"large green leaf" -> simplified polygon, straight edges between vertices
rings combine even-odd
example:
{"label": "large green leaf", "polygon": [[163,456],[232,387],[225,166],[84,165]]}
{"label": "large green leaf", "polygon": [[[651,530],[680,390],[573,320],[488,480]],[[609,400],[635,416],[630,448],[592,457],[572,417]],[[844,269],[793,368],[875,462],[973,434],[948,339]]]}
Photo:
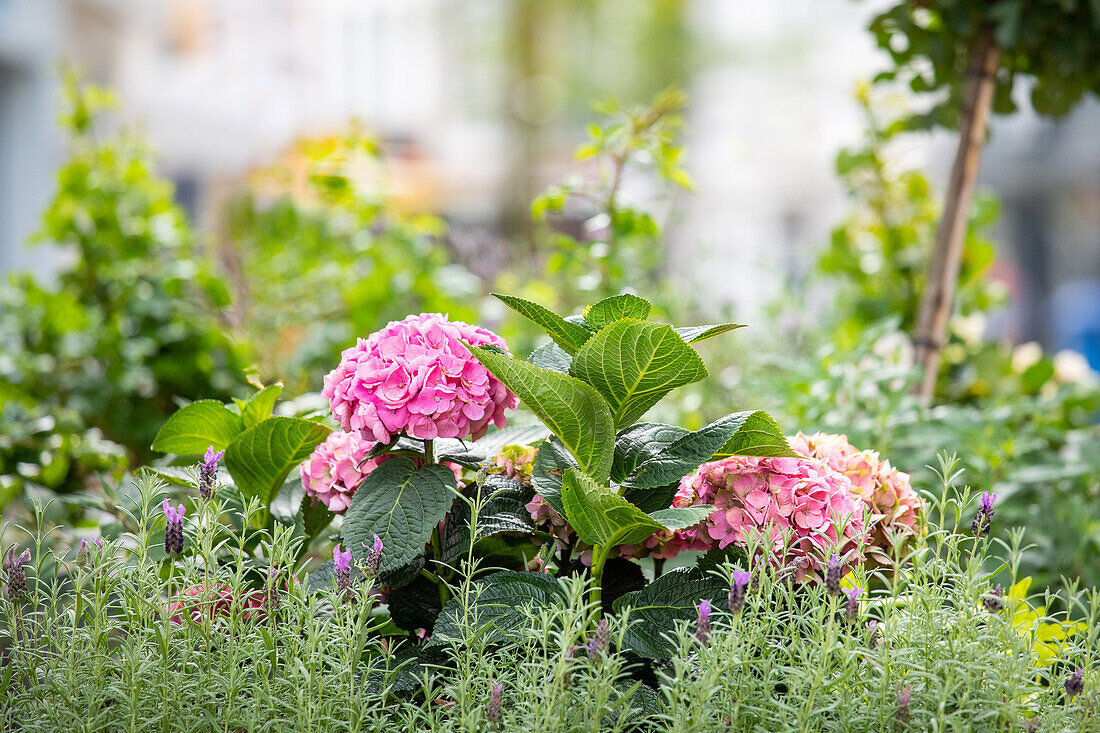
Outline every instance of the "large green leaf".
{"label": "large green leaf", "polygon": [[494,293],[494,296],[519,313],[544,329],[555,343],[559,345],[567,354],[574,354],[588,339],[593,334],[578,323],[571,322],[536,303],[518,297]]}
{"label": "large green leaf", "polygon": [[187,455],[203,454],[210,446],[219,451],[225,449],[243,429],[242,418],[219,402],[212,400],[199,400],[184,406],[174,413],[160,429],[151,447],[154,451]]}
{"label": "large green leaf", "polygon": [[570,374],[595,387],[611,406],[616,428],[633,423],[672,389],[700,380],[707,376],[707,370],[700,356],[668,325],[632,320],[619,320],[599,331],[577,352],[570,367]]}
{"label": "large green leaf", "polygon": [[581,540],[589,544],[605,547],[627,544],[637,544],[665,527],[608,488],[597,485],[592,479],[576,469],[567,469],[563,480],[562,499],[566,518]]}
{"label": "large green leaf", "polygon": [[682,427],[659,423],[638,423],[620,431],[616,440],[611,476],[613,481],[620,482],[627,478],[643,462],[659,454],[674,442],[690,432]]}
{"label": "large green leaf", "polygon": [[226,447],[225,464],[237,487],[245,497],[259,497],[265,506],[269,506],[291,470],[308,458],[315,447],[325,440],[331,431],[327,426],[305,419],[288,417],[274,417],[263,421],[243,432]]}
{"label": "large green leaf", "polygon": [[733,455],[764,457],[800,457],[790,447],[782,429],[765,411],[752,412],[741,428],[734,433],[720,449],[715,452],[712,458],[716,459]]}
{"label": "large green leaf", "polygon": [[571,376],[545,370],[486,347],[474,347],[473,352],[485,367],[506,385],[561,441],[577,460],[581,468],[600,481],[606,480],[610,473],[614,447],[614,423],[607,403],[593,387]]}
{"label": "large green leaf", "polygon": [[784,456],[798,457],[790,448],[782,431],[768,415],[761,411],[745,411],[726,416],[697,431],[684,435],[657,455],[641,463],[633,473],[622,482],[624,486],[638,489],[664,487],[676,482],[699,467],[703,462],[728,455],[746,455],[767,457]]}
{"label": "large green leaf", "polygon": [[732,330],[745,327],[743,324],[724,323],[726,324],[717,324],[687,327],[682,327],[674,329],[679,336],[686,342],[690,344],[702,341]]}
{"label": "large green leaf", "polygon": [[724,605],[729,588],[719,579],[695,569],[680,568],[665,573],[644,589],[624,595],[613,603],[615,612],[620,613],[629,607],[633,609],[629,616],[630,624],[623,638],[623,647],[643,657],[653,659],[668,659],[675,651],[674,645],[667,637],[674,633],[677,621],[688,621],[696,617],[698,603],[705,598],[717,606]]}
{"label": "large green leaf", "polygon": [[543,573],[515,571],[501,571],[475,582],[468,598],[457,595],[449,601],[437,619],[431,644],[462,642],[468,634],[486,633],[490,642],[500,642],[512,637],[530,618],[530,613],[566,601],[566,596],[558,580]]}
{"label": "large green leaf", "polygon": [[270,417],[276,402],[283,391],[283,386],[280,382],[268,386],[255,394],[244,406],[241,410],[241,418],[245,429],[249,428]]}
{"label": "large green leaf", "polygon": [[365,561],[373,545],[374,534],[383,541],[382,570],[393,570],[412,561],[422,553],[434,530],[445,517],[455,495],[456,481],[453,471],[439,464],[430,464],[418,469],[413,461],[404,457],[396,457],[383,462],[369,474],[359,486],[345,515],[341,531],[347,546],[358,560]]}
{"label": "large green leaf", "polygon": [[651,304],[644,299],[635,295],[625,293],[606,298],[586,308],[583,313],[584,320],[594,329],[600,329],[618,320],[626,318],[640,320],[645,320],[651,312]]}

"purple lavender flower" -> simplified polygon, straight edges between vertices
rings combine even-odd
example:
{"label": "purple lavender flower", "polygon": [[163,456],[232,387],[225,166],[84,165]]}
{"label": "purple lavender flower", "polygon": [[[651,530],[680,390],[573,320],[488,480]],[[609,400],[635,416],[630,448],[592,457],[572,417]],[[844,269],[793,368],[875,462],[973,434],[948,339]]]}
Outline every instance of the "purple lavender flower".
{"label": "purple lavender flower", "polygon": [[80,546],[77,552],[76,558],[76,562],[79,567],[83,567],[87,564],[89,556],[89,550],[87,541],[85,538],[81,538]]}
{"label": "purple lavender flower", "polygon": [[502,697],[503,683],[497,683],[495,679],[491,681],[490,698],[486,706],[486,717],[488,721],[494,728],[500,724],[503,716],[502,703]]}
{"label": "purple lavender flower", "polygon": [[351,564],[352,554],[350,550],[342,551],[339,544],[335,546],[333,553],[334,567],[336,578],[338,592],[347,595],[351,593],[353,586],[352,581]]}
{"label": "purple lavender flower", "polygon": [[589,658],[593,660],[598,659],[608,652],[610,644],[610,630],[606,619],[601,619],[591,639],[583,646],[588,652]]}
{"label": "purple lavender flower", "polygon": [[1001,584],[997,584],[988,594],[982,597],[981,601],[986,610],[992,613],[1002,610],[1004,608],[1003,599],[1003,590]]}
{"label": "purple lavender flower", "polygon": [[374,535],[374,540],[373,547],[367,558],[365,565],[365,573],[370,577],[376,577],[379,571],[382,557],[383,543],[378,535]]}
{"label": "purple lavender flower", "polygon": [[212,444],[206,452],[202,461],[199,466],[199,490],[201,497],[205,500],[210,498],[213,494],[216,481],[218,463],[224,454],[224,450],[215,452]]}
{"label": "purple lavender flower", "polygon": [[1083,676],[1085,670],[1078,668],[1072,675],[1067,678],[1064,684],[1065,690],[1071,697],[1081,693],[1084,687]]}
{"label": "purple lavender flower", "polygon": [[171,508],[169,500],[165,499],[163,503],[163,508],[166,519],[165,538],[165,550],[168,555],[177,556],[182,553],[184,540],[182,521],[185,511],[183,504],[175,509]]}
{"label": "purple lavender flower", "polygon": [[27,575],[23,566],[31,560],[31,554],[28,548],[16,556],[16,546],[12,545],[8,550],[2,564],[5,578],[4,595],[10,601],[16,602],[22,600],[27,594]]}
{"label": "purple lavender flower", "polygon": [[731,613],[738,613],[743,609],[747,588],[752,578],[750,572],[739,570],[734,570],[732,577],[733,584],[730,589],[728,601],[728,607]]}
{"label": "purple lavender flower", "polygon": [[695,636],[697,640],[702,644],[706,644],[709,638],[712,627],[710,616],[712,612],[712,608],[709,600],[704,599],[697,605],[698,613]]}
{"label": "purple lavender flower", "polygon": [[912,697],[911,686],[905,686],[898,689],[896,695],[897,706],[896,713],[896,721],[902,726],[907,726],[910,721],[910,705]]}
{"label": "purple lavender flower", "polygon": [[984,492],[980,495],[979,502],[979,507],[972,523],[972,532],[977,537],[984,537],[988,535],[991,527],[991,521],[995,514],[994,505],[996,498],[996,493]]}
{"label": "purple lavender flower", "polygon": [[825,580],[826,591],[829,595],[836,596],[841,596],[841,590],[840,582],[841,578],[841,561],[839,555],[833,554],[830,559],[827,566]]}
{"label": "purple lavender flower", "polygon": [[858,587],[854,587],[844,592],[847,596],[845,604],[845,616],[848,621],[853,621],[857,618],[859,611],[859,597],[863,591]]}
{"label": "purple lavender flower", "polygon": [[278,613],[281,598],[281,594],[278,586],[279,572],[273,563],[269,568],[268,575],[268,579],[264,589],[263,606],[269,615],[274,616]]}

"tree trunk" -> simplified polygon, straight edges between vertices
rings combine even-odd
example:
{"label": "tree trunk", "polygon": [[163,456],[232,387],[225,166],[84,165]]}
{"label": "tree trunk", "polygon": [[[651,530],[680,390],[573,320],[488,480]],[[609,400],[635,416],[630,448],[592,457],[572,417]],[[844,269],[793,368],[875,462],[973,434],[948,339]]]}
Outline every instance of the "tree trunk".
{"label": "tree trunk", "polygon": [[952,169],[943,212],[939,225],[925,293],[921,304],[914,341],[917,363],[924,369],[919,393],[926,403],[932,398],[938,376],[941,350],[944,346],[948,321],[952,312],[953,302],[968,225],[969,214],[992,105],[999,54],[992,28],[986,27],[980,31],[971,50],[959,127],[960,138]]}

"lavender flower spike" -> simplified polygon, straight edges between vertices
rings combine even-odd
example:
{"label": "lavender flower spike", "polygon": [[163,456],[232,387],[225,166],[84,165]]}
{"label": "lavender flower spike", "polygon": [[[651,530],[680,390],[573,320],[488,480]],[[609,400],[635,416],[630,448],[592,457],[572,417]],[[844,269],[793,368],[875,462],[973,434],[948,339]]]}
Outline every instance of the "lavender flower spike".
{"label": "lavender flower spike", "polygon": [[373,547],[367,558],[366,563],[365,571],[369,577],[376,577],[379,571],[382,557],[383,543],[378,535],[374,535]]}
{"label": "lavender flower spike", "polygon": [[9,601],[20,601],[27,595],[27,575],[23,566],[31,560],[31,554],[28,548],[16,556],[16,546],[12,545],[8,550],[2,564],[5,579],[4,594]]}
{"label": "lavender flower spike", "polygon": [[984,537],[988,535],[991,527],[992,518],[995,516],[994,504],[996,500],[996,493],[984,492],[980,495],[979,502],[979,507],[972,523],[972,532],[977,537]]}
{"label": "lavender flower spike", "polygon": [[1067,678],[1064,684],[1065,690],[1071,697],[1081,693],[1084,688],[1083,675],[1085,670],[1078,668],[1071,676]]}
{"label": "lavender flower spike", "polygon": [[739,570],[734,570],[732,577],[733,584],[731,587],[728,602],[728,606],[731,613],[738,613],[743,609],[747,587],[752,578],[750,572]]}
{"label": "lavender flower spike", "polygon": [[841,561],[839,555],[833,554],[830,559],[827,566],[825,580],[826,591],[829,595],[836,596],[841,596],[841,590],[840,582],[841,576]]}
{"label": "lavender flower spike", "polygon": [[862,589],[857,586],[845,591],[847,598],[845,604],[845,616],[848,621],[853,621],[857,618],[859,611],[859,597],[862,593]]}
{"label": "lavender flower spike", "polygon": [[350,550],[342,551],[339,544],[335,546],[333,553],[334,567],[336,578],[338,592],[346,595],[350,593],[353,587],[352,582],[351,564],[352,554]]}
{"label": "lavender flower spike", "polygon": [[486,717],[488,721],[494,728],[500,724],[503,716],[502,703],[502,697],[503,683],[497,683],[495,679],[491,681],[490,698],[486,706]]}
{"label": "lavender flower spike", "polygon": [[696,638],[701,644],[706,644],[709,638],[712,627],[710,616],[712,612],[712,608],[709,600],[704,599],[698,605],[698,615],[696,627]]}
{"label": "lavender flower spike", "polygon": [[898,723],[904,726],[909,724],[910,720],[910,705],[912,696],[911,685],[898,688],[896,696],[897,702],[896,719]]}
{"label": "lavender flower spike", "polygon": [[213,494],[216,481],[218,463],[224,454],[224,450],[215,452],[212,444],[206,452],[202,462],[199,466],[199,489],[201,497],[205,500],[210,498]]}
{"label": "lavender flower spike", "polygon": [[177,556],[182,553],[184,539],[182,521],[185,512],[185,508],[182,504],[175,509],[171,507],[169,500],[165,499],[163,503],[163,508],[166,519],[165,538],[165,551],[169,556]]}
{"label": "lavender flower spike", "polygon": [[601,619],[590,641],[584,645],[590,659],[595,660],[607,653],[610,646],[610,632],[607,619]]}

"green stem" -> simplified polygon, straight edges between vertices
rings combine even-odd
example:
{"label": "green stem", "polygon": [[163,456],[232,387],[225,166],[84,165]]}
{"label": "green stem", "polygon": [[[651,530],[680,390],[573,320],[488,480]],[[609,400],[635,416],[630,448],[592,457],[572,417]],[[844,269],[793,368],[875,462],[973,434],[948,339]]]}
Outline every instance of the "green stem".
{"label": "green stem", "polygon": [[434,454],[434,440],[424,440],[424,445],[425,459],[427,464],[431,464],[436,462]]}
{"label": "green stem", "polygon": [[593,557],[591,569],[593,584],[591,591],[591,602],[595,606],[596,620],[602,619],[602,579],[604,567],[610,548],[596,545],[593,549]]}

